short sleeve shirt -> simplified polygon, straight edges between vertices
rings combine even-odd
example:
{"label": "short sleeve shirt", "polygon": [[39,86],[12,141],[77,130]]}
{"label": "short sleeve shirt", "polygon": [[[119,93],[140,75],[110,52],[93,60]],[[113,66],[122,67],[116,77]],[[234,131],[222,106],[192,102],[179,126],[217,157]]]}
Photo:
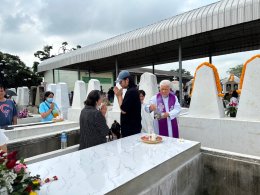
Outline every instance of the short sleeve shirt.
{"label": "short sleeve shirt", "polygon": [[[42,102],[39,106],[39,113],[41,114],[47,112],[50,108],[50,103],[46,101]],[[42,122],[52,121],[53,117],[54,118],[53,114],[59,110],[57,105],[58,104],[54,103],[54,109],[46,118],[42,118]]]}
{"label": "short sleeve shirt", "polygon": [[14,102],[12,100],[6,99],[6,101],[2,102],[0,102],[0,128],[4,128],[5,126],[12,125],[13,119],[13,117],[17,116],[17,112]]}

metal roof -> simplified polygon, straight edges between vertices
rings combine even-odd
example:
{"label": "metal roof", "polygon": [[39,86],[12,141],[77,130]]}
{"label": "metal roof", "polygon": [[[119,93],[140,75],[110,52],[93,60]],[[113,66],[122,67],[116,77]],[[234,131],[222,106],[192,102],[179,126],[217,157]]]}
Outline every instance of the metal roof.
{"label": "metal roof", "polygon": [[[177,77],[180,75],[177,72],[169,71],[155,69],[154,72],[155,75],[158,76],[162,76],[173,77],[171,78],[175,77]],[[146,72],[151,73],[153,73],[153,70],[148,68],[136,68],[132,69],[128,69],[128,71],[134,75],[141,75]],[[182,75],[183,78],[192,79],[193,77],[193,76],[185,74]]]}
{"label": "metal roof", "polygon": [[196,9],[150,25],[109,39],[76,50],[71,52],[53,57],[42,62],[38,67],[39,72],[60,68],[65,68],[74,69],[79,66],[82,69],[88,69],[90,66],[93,71],[110,70],[114,69],[115,60],[115,56],[118,56],[119,65],[124,68],[131,67],[137,67],[149,65],[153,63],[158,64],[166,62],[175,62],[178,58],[178,40],[182,39],[183,53],[183,60],[204,57],[210,54],[217,55],[245,50],[258,49],[260,44],[259,32],[260,22],[260,0],[223,0],[218,2]]}

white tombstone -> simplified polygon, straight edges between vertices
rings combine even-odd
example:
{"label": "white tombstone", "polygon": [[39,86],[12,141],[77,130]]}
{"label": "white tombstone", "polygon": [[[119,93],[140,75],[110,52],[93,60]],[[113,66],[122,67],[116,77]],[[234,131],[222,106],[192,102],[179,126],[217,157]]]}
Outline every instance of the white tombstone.
{"label": "white tombstone", "polygon": [[17,104],[20,106],[28,106],[29,104],[29,91],[28,87],[18,87],[17,92],[18,97],[17,100]]}
{"label": "white tombstone", "polygon": [[86,95],[86,89],[85,82],[79,80],[75,82],[74,91],[74,93],[72,107],[68,109],[68,120],[72,121],[79,122],[79,118],[81,111],[84,107],[84,101],[85,101],[87,96]]}
{"label": "white tombstone", "polygon": [[100,81],[96,79],[90,79],[88,84],[87,97],[89,93],[93,90],[101,90],[100,85]]}
{"label": "white tombstone", "polygon": [[22,87],[18,87],[17,90],[17,102],[16,100],[17,105],[20,105],[20,101],[22,100],[20,100],[22,96],[22,89],[23,91]]}
{"label": "white tombstone", "polygon": [[117,96],[115,94],[114,98],[112,111],[116,112],[118,112],[116,111],[121,112],[121,109],[120,109]]}
{"label": "white tombstone", "polygon": [[259,86],[260,80],[260,58],[255,58],[254,60],[247,64],[247,65],[242,88],[236,118],[240,119],[260,121],[260,106],[259,102],[260,94]]}
{"label": "white tombstone", "polygon": [[54,95],[55,99],[55,101],[57,104],[61,112],[63,118],[66,119],[67,119],[67,115],[68,109],[70,106],[68,92],[68,87],[66,83],[61,82],[56,85],[56,94]]}
{"label": "white tombstone", "polygon": [[56,91],[57,85],[52,83],[51,83],[47,85],[46,90],[46,91],[50,91],[54,93],[54,101],[56,97]]}
{"label": "white tombstone", "polygon": [[172,84],[171,87],[174,92],[178,90],[179,90],[179,81],[175,80],[171,82],[173,83]]}
{"label": "white tombstone", "polygon": [[40,104],[44,99],[44,87],[40,86],[38,86],[36,92],[35,105],[37,106],[41,105]]}
{"label": "white tombstone", "polygon": [[23,88],[22,92],[22,96],[21,101],[22,104],[20,105],[25,105],[25,106],[29,105],[29,91],[28,87],[23,87],[22,90]]}
{"label": "white tombstone", "polygon": [[146,72],[142,74],[140,78],[139,88],[140,90],[144,90],[146,94],[144,101],[144,103],[149,103],[150,98],[159,92],[158,91],[157,79],[155,75],[151,73]]}
{"label": "white tombstone", "polygon": [[194,116],[201,116],[206,117],[217,118],[224,117],[224,110],[223,103],[221,99],[218,95],[217,87],[216,84],[213,70],[209,67],[205,65],[206,66],[203,66],[197,70],[196,75],[193,92],[192,91],[192,96],[189,111],[189,115]]}
{"label": "white tombstone", "polygon": [[[110,128],[113,123],[114,121],[115,120],[120,123],[120,118],[121,110],[118,103],[118,99],[115,94],[114,99],[113,106],[112,110],[108,111],[107,114],[106,118],[107,120],[107,124]],[[123,98],[127,90],[125,89],[123,89]],[[116,85],[120,88],[121,86],[118,84]]]}

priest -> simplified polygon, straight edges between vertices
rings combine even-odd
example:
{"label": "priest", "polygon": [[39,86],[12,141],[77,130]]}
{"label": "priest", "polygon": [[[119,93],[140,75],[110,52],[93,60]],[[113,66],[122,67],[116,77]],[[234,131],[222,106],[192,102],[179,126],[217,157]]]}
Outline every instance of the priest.
{"label": "priest", "polygon": [[146,105],[145,110],[148,112],[153,112],[154,110],[154,123],[155,133],[164,136],[179,138],[178,126],[176,117],[178,117],[180,113],[181,109],[181,107],[178,101],[178,99],[171,90],[171,85],[172,83],[168,80],[164,80],[160,82],[160,92],[154,96],[150,99],[150,104]]}

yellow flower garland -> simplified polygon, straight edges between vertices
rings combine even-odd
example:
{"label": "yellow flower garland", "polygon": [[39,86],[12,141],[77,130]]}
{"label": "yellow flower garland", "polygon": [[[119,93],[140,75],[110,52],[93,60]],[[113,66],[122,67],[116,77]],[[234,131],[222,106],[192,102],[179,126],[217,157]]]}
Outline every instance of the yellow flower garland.
{"label": "yellow flower garland", "polygon": [[256,58],[260,58],[260,54],[258,54],[252,57],[248,60],[247,60],[243,66],[242,71],[241,77],[240,80],[239,89],[236,91],[239,93],[241,93],[242,88],[245,74],[246,68],[248,64]]}
{"label": "yellow flower garland", "polygon": [[207,62],[205,62],[201,64],[196,68],[196,70],[194,75],[194,79],[192,83],[192,89],[191,96],[194,89],[194,85],[196,77],[196,74],[199,69],[203,66],[204,66],[204,65],[209,67],[213,70],[216,84],[217,90],[218,91],[218,95],[219,97],[223,97],[225,95],[223,94],[222,93],[222,89],[220,81],[218,72],[215,66],[214,65]]}

